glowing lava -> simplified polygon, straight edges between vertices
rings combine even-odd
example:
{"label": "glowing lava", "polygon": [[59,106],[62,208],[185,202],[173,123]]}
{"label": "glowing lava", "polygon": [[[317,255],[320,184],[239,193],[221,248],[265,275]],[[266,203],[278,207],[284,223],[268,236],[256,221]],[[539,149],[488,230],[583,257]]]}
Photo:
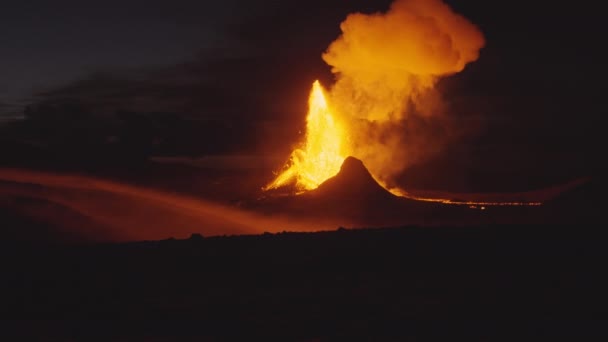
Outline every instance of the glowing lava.
{"label": "glowing lava", "polygon": [[333,114],[322,87],[318,80],[313,83],[309,99],[309,107],[306,119],[306,137],[304,143],[293,151],[285,170],[279,176],[264,189],[274,189],[293,183],[298,191],[312,190],[316,188],[327,179],[337,174],[345,158],[344,143],[346,136],[342,127]]}

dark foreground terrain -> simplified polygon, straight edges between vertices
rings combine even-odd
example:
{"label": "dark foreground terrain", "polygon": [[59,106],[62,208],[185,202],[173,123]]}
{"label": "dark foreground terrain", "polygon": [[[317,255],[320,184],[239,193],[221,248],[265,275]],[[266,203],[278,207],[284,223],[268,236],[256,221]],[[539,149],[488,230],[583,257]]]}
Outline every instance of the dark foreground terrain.
{"label": "dark foreground terrain", "polygon": [[608,283],[605,279],[608,237],[601,226],[489,226],[482,227],[362,229],[312,233],[287,233],[210,238],[194,235],[189,239],[110,244],[50,244],[5,243],[1,250],[2,270],[2,315],[13,320],[5,323],[3,334],[16,334],[20,340],[131,340],[154,341],[196,340],[287,340],[310,341],[341,340],[458,340],[465,335],[469,341],[568,340],[604,340],[608,335]]}

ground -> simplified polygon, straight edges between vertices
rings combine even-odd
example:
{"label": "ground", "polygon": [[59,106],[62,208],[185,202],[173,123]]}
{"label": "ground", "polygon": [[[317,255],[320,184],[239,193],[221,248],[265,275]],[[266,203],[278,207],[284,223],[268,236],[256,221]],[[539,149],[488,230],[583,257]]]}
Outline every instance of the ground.
{"label": "ground", "polygon": [[[519,226],[442,227],[433,229],[412,227],[331,231],[314,233],[288,233],[206,238],[194,234],[190,239],[108,244],[47,245],[7,244],[2,250],[3,270],[3,316],[19,320],[8,332],[16,332],[21,336],[44,339],[69,336],[74,340],[106,339],[117,340],[238,340],[248,339],[320,341],[340,339],[401,340],[448,340],[467,335],[471,341],[511,341],[531,338],[537,340],[560,338],[586,340],[607,334],[603,327],[608,315],[608,298],[603,271],[608,253],[605,247],[608,238],[598,226]],[[436,319],[444,321],[438,327],[429,323]]]}

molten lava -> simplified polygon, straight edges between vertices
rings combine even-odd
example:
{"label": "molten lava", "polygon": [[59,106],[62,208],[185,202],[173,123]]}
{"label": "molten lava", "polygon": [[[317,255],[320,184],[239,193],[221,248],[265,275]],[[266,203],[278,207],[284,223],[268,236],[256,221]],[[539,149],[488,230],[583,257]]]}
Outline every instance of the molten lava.
{"label": "molten lava", "polygon": [[286,170],[281,173],[266,189],[278,188],[295,181],[296,190],[301,191],[316,189],[323,181],[337,174],[345,158],[344,151],[344,141],[346,137],[344,130],[333,114],[322,87],[318,80],[313,83],[309,99],[309,107],[306,119],[306,138],[301,147],[295,149],[292,153]]}

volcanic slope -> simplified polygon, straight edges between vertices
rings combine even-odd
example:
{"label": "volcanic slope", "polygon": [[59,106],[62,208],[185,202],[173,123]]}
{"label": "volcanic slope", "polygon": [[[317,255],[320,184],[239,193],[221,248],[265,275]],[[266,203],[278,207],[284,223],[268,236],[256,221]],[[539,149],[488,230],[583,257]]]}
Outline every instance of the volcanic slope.
{"label": "volcanic slope", "polygon": [[308,217],[318,217],[340,222],[344,225],[359,226],[392,225],[410,223],[420,223],[433,216],[438,211],[450,210],[444,206],[436,203],[421,202],[393,195],[388,191],[379,185],[361,161],[353,157],[347,157],[336,175],[323,183],[317,188],[299,195],[276,197],[270,196],[257,204],[258,208],[264,211],[278,211]]}
{"label": "volcanic slope", "polygon": [[367,201],[372,200],[385,203],[392,202],[400,199],[388,191],[378,184],[361,160],[351,157],[347,157],[344,161],[338,174],[322,183],[318,188],[304,194],[305,197],[310,197],[316,199],[328,199],[344,201],[363,200]]}

